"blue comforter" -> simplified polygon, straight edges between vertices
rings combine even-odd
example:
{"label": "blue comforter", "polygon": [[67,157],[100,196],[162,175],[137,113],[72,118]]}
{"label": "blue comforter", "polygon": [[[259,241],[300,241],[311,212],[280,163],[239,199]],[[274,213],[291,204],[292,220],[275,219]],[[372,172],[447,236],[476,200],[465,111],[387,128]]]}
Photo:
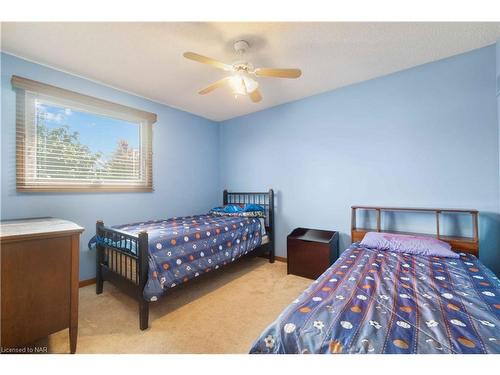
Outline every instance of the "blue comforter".
{"label": "blue comforter", "polygon": [[461,254],[459,259],[429,257],[366,249],[354,243],[340,258],[272,323],[254,343],[250,353],[471,353],[500,353],[500,280],[473,255]]}
{"label": "blue comforter", "polygon": [[[195,215],[197,216],[178,217],[165,220],[160,220],[116,226],[114,228],[136,235],[145,229],[148,233],[149,245],[149,277],[143,293],[146,300],[155,301],[168,289],[234,261],[261,245],[261,224],[258,218],[234,217],[224,217],[209,215]],[[134,254],[136,249],[130,249]]]}

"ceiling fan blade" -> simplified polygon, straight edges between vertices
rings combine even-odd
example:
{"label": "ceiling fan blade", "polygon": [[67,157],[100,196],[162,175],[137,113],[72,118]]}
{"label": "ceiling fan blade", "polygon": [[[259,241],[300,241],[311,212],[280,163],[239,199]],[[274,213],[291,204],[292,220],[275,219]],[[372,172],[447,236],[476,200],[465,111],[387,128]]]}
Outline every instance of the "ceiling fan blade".
{"label": "ceiling fan blade", "polygon": [[254,90],[254,91],[248,94],[249,95],[252,102],[260,102],[262,99],[262,97],[259,90],[257,89]]}
{"label": "ceiling fan blade", "polygon": [[226,77],[222,79],[215,82],[203,89],[198,92],[200,95],[204,95],[211,92],[216,89],[224,86],[229,83],[229,77]]}
{"label": "ceiling fan blade", "polygon": [[226,71],[230,71],[233,69],[231,65],[223,63],[214,59],[201,55],[197,54],[193,52],[185,52],[183,55],[185,58],[202,63],[207,64]]}
{"label": "ceiling fan blade", "polygon": [[254,72],[256,76],[267,77],[290,78],[296,78],[300,77],[302,73],[300,69],[287,69],[267,68],[257,68]]}

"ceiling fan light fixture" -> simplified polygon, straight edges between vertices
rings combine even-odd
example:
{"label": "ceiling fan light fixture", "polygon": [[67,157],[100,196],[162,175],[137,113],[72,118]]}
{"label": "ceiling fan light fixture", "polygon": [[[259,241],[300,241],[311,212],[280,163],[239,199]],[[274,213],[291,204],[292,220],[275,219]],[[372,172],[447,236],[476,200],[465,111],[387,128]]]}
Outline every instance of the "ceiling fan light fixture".
{"label": "ceiling fan light fixture", "polygon": [[245,83],[246,90],[248,94],[253,92],[259,87],[259,83],[255,80],[249,77],[243,77],[244,85]]}
{"label": "ceiling fan light fixture", "polygon": [[236,97],[240,96],[244,96],[248,93],[247,92],[243,78],[239,75],[234,75],[230,77],[229,82],[230,87],[234,96]]}
{"label": "ceiling fan light fixture", "polygon": [[233,94],[235,97],[244,96],[249,94],[255,91],[259,86],[258,82],[251,78],[240,74],[237,74],[230,77],[229,81],[229,85],[231,89]]}

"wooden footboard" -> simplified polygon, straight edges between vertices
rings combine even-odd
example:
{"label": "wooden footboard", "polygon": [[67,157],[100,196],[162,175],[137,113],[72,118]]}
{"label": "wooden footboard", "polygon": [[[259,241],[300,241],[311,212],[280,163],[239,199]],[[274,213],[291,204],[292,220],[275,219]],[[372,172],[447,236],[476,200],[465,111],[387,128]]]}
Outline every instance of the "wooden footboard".
{"label": "wooden footboard", "polygon": [[141,232],[136,236],[113,228],[105,227],[103,221],[97,221],[96,226],[96,234],[97,238],[96,249],[96,293],[101,294],[103,290],[103,284],[104,280],[111,282],[138,301],[139,307],[140,330],[148,329],[149,304],[143,297],[143,291],[147,281],[148,275],[148,236],[147,232]]}

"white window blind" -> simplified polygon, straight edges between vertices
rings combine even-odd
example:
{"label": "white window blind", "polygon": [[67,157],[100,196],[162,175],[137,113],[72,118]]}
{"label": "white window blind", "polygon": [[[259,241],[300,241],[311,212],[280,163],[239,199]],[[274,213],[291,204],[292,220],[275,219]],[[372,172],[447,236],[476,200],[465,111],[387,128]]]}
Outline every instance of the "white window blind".
{"label": "white window blind", "polygon": [[152,191],[152,124],[157,121],[154,114],[19,77],[13,75],[12,84],[17,94],[16,113],[16,162],[17,178],[16,185],[18,191]]}

